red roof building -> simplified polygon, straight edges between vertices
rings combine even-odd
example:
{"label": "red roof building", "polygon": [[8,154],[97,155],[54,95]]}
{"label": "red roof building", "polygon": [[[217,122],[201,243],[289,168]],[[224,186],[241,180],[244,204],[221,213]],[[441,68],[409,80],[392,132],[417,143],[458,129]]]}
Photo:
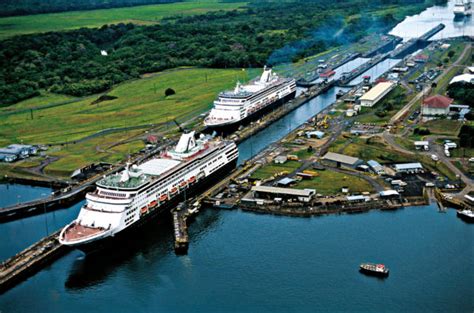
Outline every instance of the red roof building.
{"label": "red roof building", "polygon": [[449,106],[453,101],[454,100],[450,98],[445,96],[439,95],[435,95],[427,98],[423,100],[423,106],[426,106],[432,108],[448,108]]}
{"label": "red roof building", "polygon": [[419,53],[421,54],[416,55],[414,58],[415,62],[425,62],[430,58],[427,55],[423,54]]}
{"label": "red roof building", "polygon": [[423,100],[423,103],[421,108],[421,112],[422,116],[426,119],[436,118],[438,116],[448,115],[450,106],[454,99],[445,96],[439,95],[435,95],[427,98]]}
{"label": "red roof building", "polygon": [[328,78],[334,75],[335,75],[336,72],[333,70],[329,70],[319,75],[320,77],[324,78]]}

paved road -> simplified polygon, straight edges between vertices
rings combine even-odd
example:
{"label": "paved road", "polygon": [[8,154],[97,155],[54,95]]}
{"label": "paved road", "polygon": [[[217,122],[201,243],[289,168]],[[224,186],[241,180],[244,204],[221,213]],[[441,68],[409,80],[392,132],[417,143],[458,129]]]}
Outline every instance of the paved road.
{"label": "paved road", "polygon": [[[459,169],[451,163],[449,158],[445,156],[443,147],[434,143],[434,137],[431,137],[430,143],[432,148],[434,149],[435,154],[439,157],[440,161],[444,163],[452,172],[459,176],[462,181],[467,185],[458,195],[462,197],[467,194],[471,191],[474,191],[474,180],[467,176]],[[417,154],[421,154],[429,156],[434,153],[433,151],[429,152],[422,151],[418,152],[414,152],[406,149],[395,142],[395,135],[388,133],[390,132],[385,131],[382,135],[384,139],[393,149],[402,153],[413,155]]]}

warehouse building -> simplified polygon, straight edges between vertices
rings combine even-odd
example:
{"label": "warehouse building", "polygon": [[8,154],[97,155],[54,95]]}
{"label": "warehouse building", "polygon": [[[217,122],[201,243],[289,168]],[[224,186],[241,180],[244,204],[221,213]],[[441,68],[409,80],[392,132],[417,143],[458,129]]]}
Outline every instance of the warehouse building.
{"label": "warehouse building", "polygon": [[15,161],[17,158],[17,156],[13,154],[0,154],[0,162],[4,162],[9,163]]}
{"label": "warehouse building", "polygon": [[407,173],[411,174],[418,173],[423,171],[423,167],[421,163],[415,162],[417,163],[408,163],[396,164],[395,163],[394,168],[397,173]]}
{"label": "warehouse building", "polygon": [[376,173],[377,175],[381,175],[385,174],[385,171],[382,165],[381,164],[374,160],[369,160],[367,163],[372,171]]}
{"label": "warehouse building", "polygon": [[358,166],[363,163],[363,161],[357,158],[345,155],[332,152],[329,152],[324,155],[322,159],[322,163],[326,163],[325,164],[330,166],[339,167],[343,166],[344,167],[355,168]]}
{"label": "warehouse building", "polygon": [[254,198],[264,198],[262,199],[269,198],[275,200],[278,198],[288,200],[295,200],[303,202],[309,202],[316,193],[316,189],[300,189],[286,188],[266,186],[255,186],[251,189]]}
{"label": "warehouse building", "polygon": [[370,107],[374,106],[377,103],[386,95],[397,85],[392,82],[380,82],[363,95],[359,100],[361,106]]}
{"label": "warehouse building", "polygon": [[281,156],[277,156],[274,160],[274,163],[277,164],[283,164],[287,162],[288,158],[285,156],[279,155]]}

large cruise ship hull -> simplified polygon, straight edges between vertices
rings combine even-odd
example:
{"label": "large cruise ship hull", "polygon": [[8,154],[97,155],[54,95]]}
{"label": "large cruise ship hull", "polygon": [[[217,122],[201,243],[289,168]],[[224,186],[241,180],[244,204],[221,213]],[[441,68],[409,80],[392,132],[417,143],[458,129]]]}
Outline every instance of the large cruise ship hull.
{"label": "large cruise ship hull", "polygon": [[235,159],[210,175],[186,189],[186,192],[182,192],[159,207],[149,213],[133,224],[113,236],[111,236],[74,247],[88,254],[101,251],[110,248],[124,249],[122,244],[124,239],[130,240],[136,235],[138,228],[142,227],[145,223],[149,223],[153,221],[157,221],[158,217],[164,216],[177,206],[179,202],[183,201],[185,197],[188,198],[200,193],[230,173],[237,166],[237,159]]}
{"label": "large cruise ship hull", "polygon": [[296,90],[291,93],[280,99],[266,106],[260,110],[252,114],[247,116],[243,119],[235,121],[232,121],[228,123],[216,125],[208,125],[206,129],[211,131],[215,131],[219,134],[228,134],[237,130],[240,126],[244,126],[253,121],[255,121],[277,107],[295,98]]}

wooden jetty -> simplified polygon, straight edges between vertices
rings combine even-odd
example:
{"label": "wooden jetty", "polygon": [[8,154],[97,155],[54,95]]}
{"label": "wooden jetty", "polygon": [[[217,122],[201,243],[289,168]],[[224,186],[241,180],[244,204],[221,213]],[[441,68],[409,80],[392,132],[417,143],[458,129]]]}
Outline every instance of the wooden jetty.
{"label": "wooden jetty", "polygon": [[187,221],[188,213],[187,208],[185,203],[180,203],[177,208],[172,211],[173,224],[174,228],[174,236],[175,240],[174,247],[176,254],[186,254],[188,249],[189,243],[188,228]]}

